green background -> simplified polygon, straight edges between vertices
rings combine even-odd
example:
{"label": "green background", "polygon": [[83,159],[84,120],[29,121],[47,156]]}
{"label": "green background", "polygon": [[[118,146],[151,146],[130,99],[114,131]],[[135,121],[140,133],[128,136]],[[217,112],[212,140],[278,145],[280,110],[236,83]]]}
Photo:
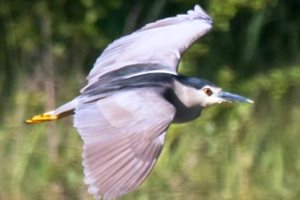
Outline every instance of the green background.
{"label": "green background", "polygon": [[185,12],[196,4],[200,4],[214,18],[214,27],[212,31],[195,44],[184,56],[180,66],[180,72],[186,75],[198,76],[212,81],[226,90],[241,94],[254,100],[256,104],[227,104],[214,106],[205,110],[200,118],[187,124],[172,126],[168,133],[165,147],[157,164],[148,178],[138,190],[125,196],[123,199],[151,200],[178,199],[192,200],[201,199],[217,200],[228,199],[300,199],[300,0],[212,0],[208,1],[176,0],[128,0],[56,0],[48,1],[0,0],[0,199],[7,200],[80,200],[92,200],[83,181],[81,161],[81,152],[82,142],[72,124],[72,118],[63,119],[57,122],[30,126],[25,125],[23,121],[30,116],[52,109],[76,96],[85,83],[85,78],[95,60],[104,48],[115,39],[138,28],[151,21]]}

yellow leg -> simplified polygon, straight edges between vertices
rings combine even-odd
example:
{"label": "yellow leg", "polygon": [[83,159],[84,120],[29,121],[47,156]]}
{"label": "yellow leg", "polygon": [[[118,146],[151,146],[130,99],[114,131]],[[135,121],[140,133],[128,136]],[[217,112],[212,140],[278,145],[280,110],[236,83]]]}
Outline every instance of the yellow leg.
{"label": "yellow leg", "polygon": [[38,115],[33,116],[32,118],[25,121],[28,124],[34,124],[44,122],[56,120],[58,119],[58,116],[51,113],[51,112],[47,112],[49,113],[46,113]]}

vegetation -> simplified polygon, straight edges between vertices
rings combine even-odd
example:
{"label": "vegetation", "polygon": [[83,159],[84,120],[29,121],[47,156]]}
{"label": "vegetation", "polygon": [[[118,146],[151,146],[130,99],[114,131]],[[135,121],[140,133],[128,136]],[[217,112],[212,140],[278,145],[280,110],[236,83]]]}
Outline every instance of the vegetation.
{"label": "vegetation", "polygon": [[[243,1],[239,0],[207,1],[198,1],[214,19],[214,29],[186,53],[180,67],[181,73],[205,78],[213,81],[227,90],[242,94],[255,100],[255,105],[237,104],[221,105],[206,109],[198,120],[185,124],[172,126],[167,136],[166,145],[154,170],[139,190],[128,195],[124,199],[137,199],[141,200],[154,199],[184,199],[188,200],[205,199],[300,199],[300,46],[300,2],[296,0],[261,0]],[[73,199],[91,199],[82,180],[81,151],[82,142],[72,125],[72,119],[63,119],[58,122],[27,127],[23,122],[27,117],[53,108],[73,98],[84,84],[85,78],[94,61],[107,44],[124,34],[134,30],[146,23],[157,19],[182,13],[194,6],[195,1],[179,0],[156,0],[152,1],[128,0],[78,0],[28,1],[16,0],[6,1],[0,0],[0,180],[0,199],[11,200],[53,199],[58,200]]]}

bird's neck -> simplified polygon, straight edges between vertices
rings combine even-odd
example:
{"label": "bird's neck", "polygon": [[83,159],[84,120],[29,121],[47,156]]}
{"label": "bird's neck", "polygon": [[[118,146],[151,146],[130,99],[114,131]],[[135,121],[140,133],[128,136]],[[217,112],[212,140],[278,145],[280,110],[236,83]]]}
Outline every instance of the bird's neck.
{"label": "bird's neck", "polygon": [[200,97],[201,99],[198,89],[189,86],[175,79],[173,84],[174,92],[175,94],[185,107],[189,108],[193,107],[197,107],[200,106],[199,99]]}
{"label": "bird's neck", "polygon": [[174,123],[181,123],[185,122],[190,121],[196,118],[200,115],[202,108],[199,103],[197,103],[195,99],[193,100],[196,91],[193,91],[193,88],[189,88],[188,86],[182,84],[178,81],[175,79],[173,83],[173,88],[168,90],[167,91],[165,95],[166,99],[171,103],[173,104],[176,109],[176,114],[174,119]]}

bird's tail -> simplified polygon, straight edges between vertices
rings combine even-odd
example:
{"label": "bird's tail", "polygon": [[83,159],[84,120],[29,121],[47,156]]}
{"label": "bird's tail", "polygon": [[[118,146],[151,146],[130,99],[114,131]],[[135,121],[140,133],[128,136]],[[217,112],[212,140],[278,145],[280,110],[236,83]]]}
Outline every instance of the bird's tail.
{"label": "bird's tail", "polygon": [[31,118],[26,120],[25,123],[30,124],[35,124],[45,122],[53,121],[73,114],[75,108],[78,103],[78,99],[76,98],[71,101],[63,105],[56,109],[42,114],[36,115]]}

